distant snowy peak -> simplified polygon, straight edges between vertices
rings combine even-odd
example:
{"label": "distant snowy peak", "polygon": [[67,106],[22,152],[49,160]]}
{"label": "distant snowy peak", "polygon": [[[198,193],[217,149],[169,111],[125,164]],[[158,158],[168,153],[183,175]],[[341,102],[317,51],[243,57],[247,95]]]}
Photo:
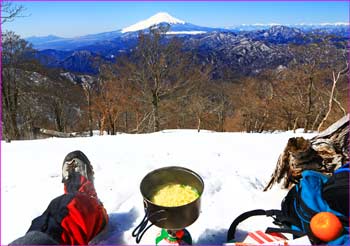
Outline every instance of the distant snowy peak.
{"label": "distant snowy peak", "polygon": [[272,28],[270,27],[281,26],[294,27],[303,29],[307,29],[328,28],[339,28],[348,27],[350,23],[342,22],[335,22],[333,23],[304,23],[290,24],[270,23],[264,23],[244,24],[239,24],[227,27],[224,28],[227,29],[243,31],[249,31],[267,29]]}
{"label": "distant snowy peak", "polygon": [[145,20],[138,22],[135,24],[125,28],[123,28],[121,32],[124,33],[129,32],[133,32],[146,29],[154,25],[161,24],[159,23],[179,24],[185,24],[185,21],[183,21],[173,17],[167,13],[165,12],[162,12],[158,13]]}
{"label": "distant snowy peak", "polygon": [[350,24],[346,22],[335,22],[333,23],[305,23],[295,24],[295,26],[347,26]]}
{"label": "distant snowy peak", "polygon": [[166,34],[173,35],[196,35],[203,34],[209,31],[213,31],[214,28],[203,27],[195,25],[173,17],[169,13],[161,12],[154,15],[147,19],[130,26],[122,29],[120,33],[125,33],[134,32],[147,29],[154,25],[158,25],[162,23],[168,23],[170,26],[170,30]]}
{"label": "distant snowy peak", "polygon": [[283,25],[284,26],[346,26],[350,24],[346,22],[332,22],[334,23],[328,22],[330,23],[305,23],[289,24],[271,23],[263,23],[245,24],[240,24],[229,27],[227,28],[230,28],[240,26],[277,26]]}

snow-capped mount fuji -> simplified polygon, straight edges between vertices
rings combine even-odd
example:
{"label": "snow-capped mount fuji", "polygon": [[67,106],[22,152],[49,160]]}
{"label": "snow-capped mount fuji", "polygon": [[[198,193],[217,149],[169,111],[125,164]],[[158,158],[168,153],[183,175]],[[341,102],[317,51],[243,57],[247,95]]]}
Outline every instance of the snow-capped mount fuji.
{"label": "snow-capped mount fuji", "polygon": [[219,30],[214,28],[203,27],[195,25],[176,18],[165,12],[160,12],[156,14],[145,20],[140,21],[132,25],[122,29],[120,33],[128,33],[140,31],[149,29],[150,27],[162,24],[169,24],[170,30],[166,34],[178,34],[191,35],[202,34],[210,31]]}
{"label": "snow-capped mount fuji", "polygon": [[173,17],[167,13],[165,12],[162,12],[158,13],[145,20],[140,21],[132,25],[122,29],[121,31],[122,33],[131,32],[142,30],[146,29],[154,25],[157,25],[162,23],[175,24],[185,24],[186,22]]}

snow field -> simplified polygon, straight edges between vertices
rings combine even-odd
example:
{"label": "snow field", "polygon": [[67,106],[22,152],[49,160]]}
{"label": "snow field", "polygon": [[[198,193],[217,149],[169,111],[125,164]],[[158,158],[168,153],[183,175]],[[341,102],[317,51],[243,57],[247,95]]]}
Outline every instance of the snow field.
{"label": "snow field", "polygon": [[[130,233],[137,226],[144,216],[143,205],[139,185],[143,177],[152,170],[167,166],[183,166],[196,172],[203,178],[205,185],[201,200],[201,213],[197,221],[186,229],[190,231],[195,244],[221,244],[225,242],[227,231],[231,223],[239,214],[252,209],[264,209],[279,208],[282,200],[287,191],[276,187],[266,193],[262,191],[273,171],[279,155],[283,150],[289,138],[299,136],[310,138],[314,135],[288,132],[269,134],[223,133],[189,130],[167,130],[149,134],[119,134],[115,136],[96,136],[89,138],[72,138],[66,139],[52,138],[39,140],[2,142],[1,169],[1,244],[6,244],[20,236],[24,235],[33,219],[44,211],[52,199],[64,193],[61,181],[61,166],[65,155],[71,151],[79,149],[87,155],[94,167],[95,175],[95,186],[99,197],[110,216],[110,222],[105,231],[92,242],[100,244],[136,244]],[[246,230],[263,229],[272,224],[269,218],[251,218],[240,225],[236,238],[242,238]],[[155,234],[159,228],[153,227],[145,235],[140,244],[154,244]]]}

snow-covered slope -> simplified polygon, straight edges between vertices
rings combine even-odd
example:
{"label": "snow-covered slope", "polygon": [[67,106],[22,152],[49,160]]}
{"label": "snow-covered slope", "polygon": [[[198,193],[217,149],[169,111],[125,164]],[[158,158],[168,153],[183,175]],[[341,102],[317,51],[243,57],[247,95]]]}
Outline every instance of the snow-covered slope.
{"label": "snow-covered slope", "polygon": [[154,25],[161,24],[159,23],[178,24],[185,24],[185,21],[183,21],[173,17],[167,13],[165,12],[162,12],[158,13],[145,20],[138,22],[137,23],[130,26],[122,29],[122,33],[128,32],[132,32],[141,30],[146,29]]}
{"label": "snow-covered slope", "polygon": [[[96,136],[89,138],[80,138],[60,139],[56,138],[28,141],[13,141],[9,143],[1,142],[2,151],[1,170],[1,244],[7,244],[16,238],[25,234],[30,225],[32,219],[39,215],[45,210],[51,199],[64,193],[61,181],[61,167],[63,159],[68,152],[79,149],[86,153],[95,168],[95,184],[99,197],[109,213],[110,221],[105,233],[99,236],[95,242],[99,244],[136,244],[130,233],[144,216],[142,198],[139,188],[140,181],[149,172],[157,168],[174,165],[186,167],[195,171],[203,178],[205,185],[202,201],[201,213],[197,221],[187,228],[191,233],[195,244],[221,244],[225,241],[228,228],[235,217],[248,210],[259,208],[279,208],[281,200],[287,192],[276,187],[269,192],[261,192],[274,169],[277,159],[290,137],[301,135],[310,139],[312,135],[287,133],[269,134],[222,133],[204,131],[198,133],[193,130],[169,130],[150,134],[121,134],[114,136]],[[239,226],[238,239],[249,229],[265,229],[266,225],[271,225],[271,220],[266,218],[251,218]],[[154,245],[154,237],[158,229],[155,227],[146,233],[140,244]]]}

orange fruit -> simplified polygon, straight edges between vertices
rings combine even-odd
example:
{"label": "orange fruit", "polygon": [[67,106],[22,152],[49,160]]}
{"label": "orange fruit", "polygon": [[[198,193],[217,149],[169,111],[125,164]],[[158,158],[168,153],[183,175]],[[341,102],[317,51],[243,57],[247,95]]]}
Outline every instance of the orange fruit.
{"label": "orange fruit", "polygon": [[339,237],[343,229],[342,223],[340,222],[339,218],[332,213],[328,212],[320,212],[313,216],[310,222],[311,231],[316,237],[325,242],[328,242],[334,240],[338,237]]}

